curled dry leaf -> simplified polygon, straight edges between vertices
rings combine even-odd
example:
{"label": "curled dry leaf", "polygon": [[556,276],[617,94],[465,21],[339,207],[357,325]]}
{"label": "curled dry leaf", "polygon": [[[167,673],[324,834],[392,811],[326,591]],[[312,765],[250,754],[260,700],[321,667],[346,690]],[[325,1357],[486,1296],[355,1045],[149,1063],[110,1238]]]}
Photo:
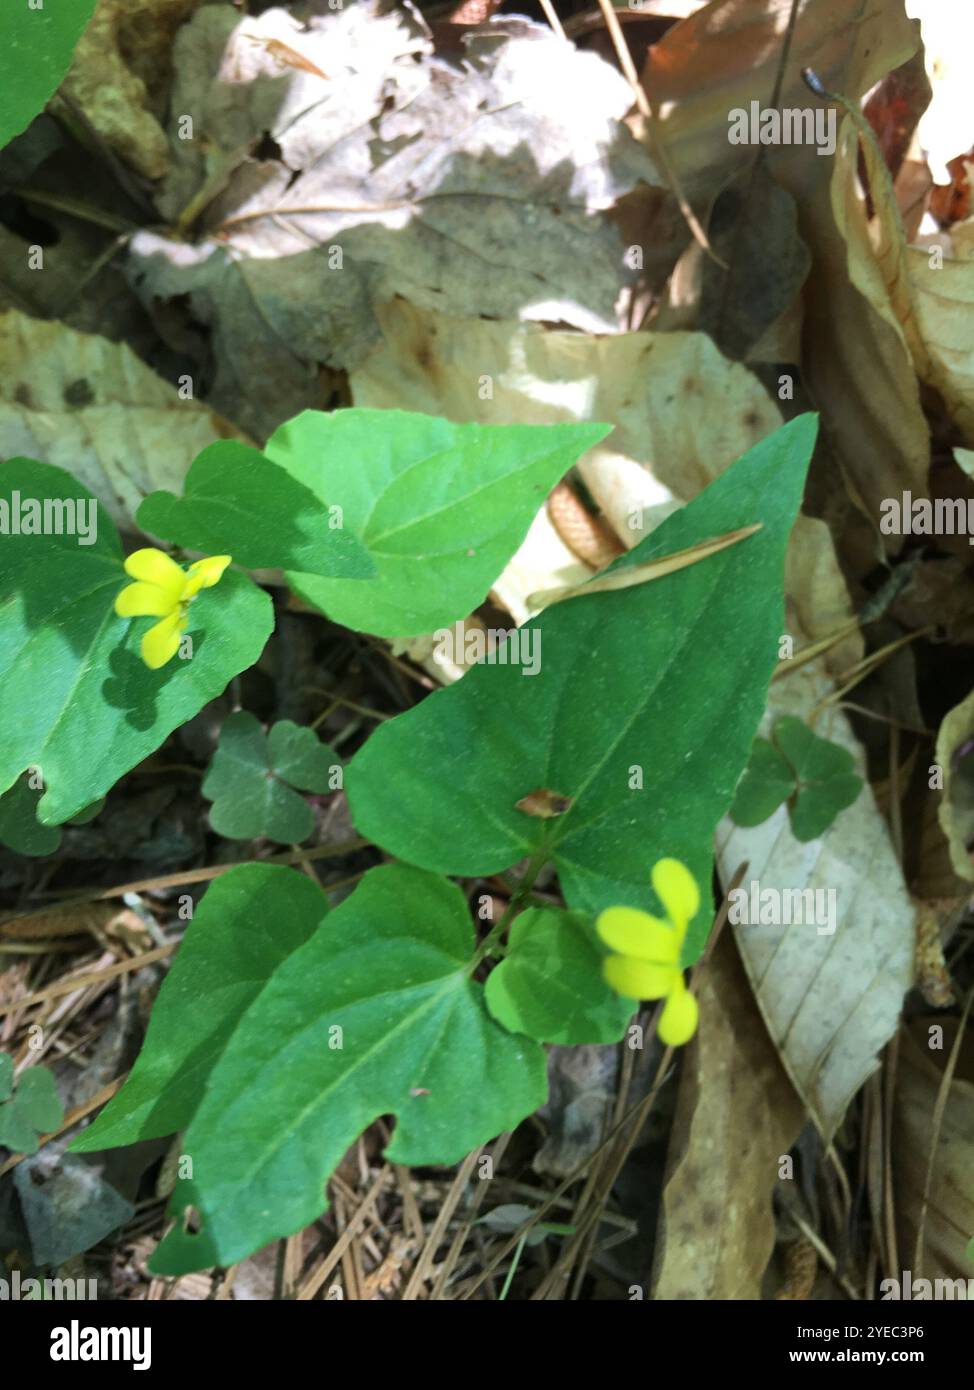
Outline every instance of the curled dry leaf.
{"label": "curled dry leaf", "polygon": [[759,1299],[763,1276],[776,1241],[771,1199],[781,1160],[798,1137],[804,1114],[759,1016],[754,1012],[749,986],[730,934],[725,933],[699,977],[699,1038],[690,1046],[682,1072],[663,1200],[660,1247],[653,1297],[657,1299]]}
{"label": "curled dry leaf", "polygon": [[964,880],[974,881],[974,862],[971,857],[971,849],[974,845],[974,690],[961,703],[950,710],[941,723],[936,742],[935,765],[942,773],[943,787],[939,808],[939,821],[948,842],[951,865],[955,873]]}
{"label": "curled dry leaf", "polygon": [[[974,1229],[974,1041],[968,1031],[962,1042],[955,1073],[947,1091],[939,1129],[936,1133],[936,1109],[958,1024],[955,1020],[933,1017],[915,1020],[902,1034],[893,1109],[892,1155],[900,1269],[911,1269],[913,1278],[972,1279],[974,1272],[965,1251]],[[933,1168],[925,1217],[922,1211],[932,1147],[935,1143]],[[917,1235],[922,1223],[924,1238],[920,1262],[914,1263]],[[890,1272],[899,1278],[900,1270]]]}

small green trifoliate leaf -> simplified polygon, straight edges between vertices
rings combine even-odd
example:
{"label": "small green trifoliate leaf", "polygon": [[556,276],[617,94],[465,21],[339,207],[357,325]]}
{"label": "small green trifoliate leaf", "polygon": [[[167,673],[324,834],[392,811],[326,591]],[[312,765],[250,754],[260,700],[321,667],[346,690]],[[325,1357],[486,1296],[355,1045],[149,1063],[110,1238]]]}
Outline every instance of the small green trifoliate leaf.
{"label": "small green trifoliate leaf", "polygon": [[229,716],[223,725],[217,750],[202,785],[203,794],[213,802],[209,818],[214,831],[228,839],[243,839],[264,836],[281,843],[300,843],[311,834],[314,817],[306,801],[292,787],[323,793],[341,784],[334,779],[342,767],[336,753],[310,730],[288,721],[279,721],[266,735],[259,721],[250,712],[240,711]]}
{"label": "small green trifoliate leaf", "polygon": [[[45,1067],[34,1066],[21,1073],[12,1097],[0,1105],[0,1144],[16,1152],[35,1153],[38,1147],[38,1135],[56,1130],[63,1121],[63,1110],[52,1075]],[[0,1084],[0,1095],[6,1089]]]}
{"label": "small green trifoliate leaf", "polygon": [[236,441],[218,441],[206,447],[197,457],[186,476],[182,499],[166,491],[153,492],[140,504],[136,520],[145,532],[206,554],[231,553],[237,563],[252,569],[273,568],[297,570],[315,575],[352,580],[369,578],[377,569],[362,543],[340,524],[308,487],[256,450]]}
{"label": "small green trifoliate leaf", "polygon": [[789,808],[792,832],[799,841],[806,842],[819,838],[842,811],[856,800],[863,788],[863,779],[856,773],[854,758],[848,749],[815,735],[800,719],[786,715],[778,720],[773,732],[775,742],[793,769],[799,790]]}
{"label": "small green trifoliate leaf", "polygon": [[186,1128],[197,1109],[211,1071],[223,1053],[236,1026],[278,968],[314,934],[328,912],[328,901],[321,889],[305,875],[280,866],[249,864],[228,871],[208,886],[153,1007],[145,1044],[125,1085],[94,1121],[72,1144],[72,1151],[87,1152],[165,1136]]}
{"label": "small green trifoliate leaf", "polygon": [[232,677],[256,662],[274,624],[271,600],[246,575],[228,570],[215,587],[204,589],[190,604],[186,659],[178,655],[158,670],[150,670],[140,656],[140,638],[154,618],[121,619],[114,613],[114,598],[127,582],[118,535],[106,511],[64,470],[22,458],[0,465],[0,698],[0,791],[6,791],[29,766],[39,769],[46,789],[36,810],[41,824],[56,825],[75,816],[107,791],[117,779],[160,746],[168,735],[223,691]]}
{"label": "small green trifoliate leaf", "polygon": [[741,827],[754,827],[767,819],[795,790],[795,774],[780,752],[766,739],[756,738],[753,745],[750,760],[738,785],[729,815]]}
{"label": "small green trifoliate leaf", "polygon": [[55,0],[44,5],[30,4],[25,0],[7,1],[0,19],[0,90],[4,94],[0,109],[0,149],[24,130],[52,96],[69,69],[74,50],[93,13],[96,0]]}
{"label": "small green trifoliate leaf", "polygon": [[[453,876],[483,876],[502,871],[526,856],[549,852],[569,907],[593,914],[617,904],[661,912],[650,885],[650,867],[664,857],[680,859],[700,885],[711,883],[713,829],[730,804],[764,708],[783,621],[783,561],[816,435],[816,417],[804,414],[758,444],[612,568],[638,565],[759,522],[762,530],[692,566],[633,587],[566,599],[518,631],[518,652],[504,664],[480,663],[453,685],[377,729],[348,766],[346,784],[354,822],[361,833],[400,858]],[[703,948],[713,915],[707,894],[684,942],[683,964],[691,964]],[[525,814],[517,805],[540,788],[554,789],[568,809],[552,819]]]}
{"label": "small green trifoliate leaf", "polygon": [[604,954],[588,915],[551,908],[529,908],[516,918],[510,931],[507,955],[492,971],[485,984],[486,1003],[493,1016],[507,1028],[542,1042],[572,1045],[614,1042],[621,1038],[634,1007],[607,986],[601,973]]}
{"label": "small green trifoliate leaf", "polygon": [[326,413],[306,411],[277,429],[264,452],[310,489],[326,505],[341,505],[345,527],[362,541],[378,567],[378,576],[367,585],[317,578],[290,569],[286,578],[296,593],[337,622],[358,630],[391,637],[421,634],[465,617],[481,602],[518,547],[550,490],[586,450],[603,439],[612,427],[600,424],[510,425],[457,424],[418,413],[355,408]]}
{"label": "small green trifoliate leaf", "polygon": [[[75,1149],[128,1142],[158,1132],[162,1110],[169,1128],[182,1127],[193,1109],[182,1143],[194,1176],[178,1181],[171,1206],[177,1223],[152,1259],[157,1273],[173,1273],[234,1262],[273,1239],[301,1229],[322,1213],[325,1183],[349,1145],[378,1115],[394,1114],[398,1121],[386,1155],[392,1162],[415,1165],[456,1162],[471,1149],[516,1124],[543,1102],[547,1090],[543,1048],[502,1028],[487,1012],[481,985],[472,979],[474,932],[463,894],[447,881],[408,866],[390,865],[370,870],[353,893],[298,945],[270,964],[261,945],[292,933],[293,894],[310,886],[305,876],[286,868],[257,912],[247,902],[257,865],[231,870],[212,885],[194,922],[178,959],[156,1002],[146,1044],[129,1082]],[[199,1013],[212,1025],[219,1018],[221,1035],[199,1046]],[[207,900],[217,890],[238,894],[235,912],[224,899],[211,914]],[[201,1230],[184,1232],[182,1214],[191,1205],[200,1214]],[[165,1077],[178,1074],[179,1103],[172,1103]],[[231,982],[220,994],[218,962],[224,962]],[[135,1114],[127,1094],[139,1082]],[[199,969],[203,950],[208,951],[209,974]],[[232,1002],[233,1020],[225,1018],[224,997]]]}

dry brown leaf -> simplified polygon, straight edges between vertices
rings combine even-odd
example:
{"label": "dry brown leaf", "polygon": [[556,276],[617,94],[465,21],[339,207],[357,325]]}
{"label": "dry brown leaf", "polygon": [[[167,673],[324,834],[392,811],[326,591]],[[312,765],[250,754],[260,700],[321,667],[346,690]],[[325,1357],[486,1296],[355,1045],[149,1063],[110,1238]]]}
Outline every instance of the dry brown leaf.
{"label": "dry brown leaf", "polygon": [[754,1010],[750,988],[729,934],[725,934],[699,978],[700,1024],[697,1038],[688,1050],[683,1067],[671,1148],[670,1171],[663,1194],[662,1237],[653,1297],[657,1299],[760,1299],[761,1282],[776,1241],[771,1199],[782,1156],[787,1154],[802,1127],[803,1110],[780,1064],[762,1022]]}
{"label": "dry brown leaf", "polygon": [[[96,131],[120,157],[150,179],[164,177],[170,166],[170,144],[158,120],[165,96],[158,78],[168,70],[173,35],[203,0],[99,0],[93,16],[79,43],[62,90],[80,106]],[[150,109],[154,94],[159,108],[154,114]]]}
{"label": "dry brown leaf", "polygon": [[974,736],[974,690],[961,703],[949,711],[942,721],[938,732],[934,761],[943,773],[943,786],[939,809],[939,821],[948,842],[951,865],[955,873],[964,880],[974,881],[974,866],[969,849],[974,842],[974,780],[971,754],[964,751]]}
{"label": "dry brown leaf", "polygon": [[[964,1252],[974,1230],[974,1039],[968,1031],[962,1043],[957,1067],[947,1093],[939,1135],[934,1132],[935,1108],[957,1029],[957,1021],[934,1017],[917,1020],[902,1034],[893,1111],[892,1156],[900,1263],[914,1278],[972,1279],[974,1270]],[[932,1143],[936,1143],[929,1204],[926,1214],[921,1269],[913,1264]],[[939,1035],[929,1030],[942,1028],[942,1048],[930,1048],[929,1041]],[[890,1272],[900,1279],[901,1270]]]}
{"label": "dry brown leaf", "polygon": [[154,374],[125,344],[73,331],[61,323],[37,320],[12,310],[0,315],[0,458],[28,457],[66,469],[97,497],[121,529],[132,529],[132,518],[144,495],[159,488],[181,493],[183,477],[198,452],[217,439],[241,436],[227,421],[198,401],[182,399],[177,389]]}

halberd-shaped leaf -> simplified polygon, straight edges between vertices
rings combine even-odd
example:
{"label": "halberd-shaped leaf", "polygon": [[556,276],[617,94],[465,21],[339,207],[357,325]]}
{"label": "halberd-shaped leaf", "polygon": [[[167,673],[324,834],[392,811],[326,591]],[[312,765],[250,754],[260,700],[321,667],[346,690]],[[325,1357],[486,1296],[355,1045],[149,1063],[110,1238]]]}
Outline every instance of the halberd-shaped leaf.
{"label": "halberd-shaped leaf", "polygon": [[328,413],[307,411],[281,426],[266,445],[265,454],[314,492],[324,505],[341,505],[345,526],[363,542],[378,568],[378,577],[366,586],[288,571],[288,583],[303,598],[343,625],[384,636],[408,636],[424,633],[467,616],[481,602],[525,536],[548,492],[585,451],[606,436],[610,425],[580,424],[490,426],[454,423],[418,413],[349,408]]}
{"label": "halberd-shaped leaf", "polygon": [[[474,935],[465,899],[456,886],[410,866],[390,865],[371,870],[351,896],[307,934],[307,914],[301,911],[303,944],[293,936],[294,893],[317,889],[295,870],[279,870],[271,895],[252,905],[253,874],[274,872],[260,865],[231,870],[210,888],[181,953],[158,999],[144,1051],[128,1084],[76,1147],[84,1150],[131,1141],[186,1124],[183,1149],[193,1160],[194,1179],[179,1181],[173,1201],[174,1216],[193,1206],[201,1218],[200,1232],[189,1234],[178,1220],[152,1260],[158,1272],[172,1273],[234,1262],[272,1239],[300,1229],[322,1213],[325,1182],[352,1140],[380,1114],[398,1116],[387,1158],[403,1164],[450,1163],[532,1112],[546,1097],[545,1057],[539,1045],[506,1032],[486,1011],[482,986],[470,979]],[[198,1014],[203,1011],[215,1029],[201,1049],[198,1041]],[[233,983],[220,994],[221,963]],[[207,902],[218,888],[223,899],[207,912]],[[285,932],[292,949],[273,951]],[[237,893],[235,911],[227,910],[226,893]],[[127,1093],[139,1083],[134,1106]]]}
{"label": "halberd-shaped leaf", "polygon": [[134,1143],[143,1139],[161,1137],[186,1128],[199,1105],[210,1071],[223,1053],[236,1026],[278,968],[316,932],[328,910],[328,901],[321,889],[305,875],[280,866],[250,864],[231,869],[208,887],[154,1005],[144,1046],[124,1087],[71,1146],[74,1151],[85,1152]]}
{"label": "halberd-shaped leaf", "polygon": [[306,801],[293,788],[318,792],[326,792],[336,786],[332,775],[342,766],[335,752],[319,740],[313,730],[286,720],[277,722],[266,735],[259,721],[247,711],[238,711],[227,718],[221,731],[219,744],[201,788],[204,795],[213,801],[209,819],[215,832],[229,839],[242,839],[264,836],[281,843],[301,843],[313,829],[313,815]]}
{"label": "halberd-shaped leaf", "polygon": [[604,954],[589,916],[552,908],[530,909],[517,916],[510,930],[507,954],[486,979],[485,992],[488,1009],[506,1028],[543,1042],[571,1045],[609,1043],[621,1038],[634,1007],[631,1001],[623,1000],[605,982],[601,973]]}
{"label": "halberd-shaped leaf", "polygon": [[363,544],[341,524],[341,515],[330,513],[309,488],[258,451],[234,440],[211,443],[197,456],[186,477],[182,499],[164,490],[150,494],[141,504],[136,517],[139,526],[148,533],[207,554],[231,553],[237,563],[252,569],[280,568],[351,580],[368,578],[377,571]]}
{"label": "halberd-shaped leaf", "polygon": [[[556,864],[567,903],[591,914],[618,903],[660,911],[650,888],[650,868],[666,855],[686,863],[700,885],[711,880],[713,830],[729,804],[763,710],[783,621],[783,562],[816,433],[816,417],[805,414],[762,441],[618,563],[619,568],[648,561],[756,522],[761,531],[691,567],[627,589],[567,599],[521,629],[520,642],[540,640],[540,671],[527,679],[517,664],[479,664],[460,681],[375,731],[347,769],[346,785],[355,823],[362,833],[400,858],[453,875],[490,875],[544,849]],[[541,820],[518,811],[517,803],[537,788],[553,788],[571,803],[563,815]],[[702,948],[712,918],[707,894],[684,944],[684,963],[690,963]]]}
{"label": "halberd-shaped leaf", "polygon": [[[118,778],[161,745],[167,735],[223,691],[230,679],[256,661],[274,625],[271,601],[246,575],[229,570],[216,587],[204,590],[190,608],[193,658],[175,658],[159,670],[150,670],[139,657],[139,640],[152,619],[123,620],[114,614],[114,597],[127,581],[119,539],[110,518],[87,491],[64,470],[18,458],[0,466],[0,669],[0,790],[6,790],[28,766],[40,768],[46,788],[36,813],[43,824],[54,825],[69,819],[106,792]],[[24,523],[36,515],[49,533],[24,532]]]}
{"label": "halberd-shaped leaf", "polygon": [[0,119],[0,148],[25,129],[53,95],[69,68],[74,50],[94,10],[96,0],[71,0],[70,4],[29,5],[9,4],[4,7],[0,48],[0,91],[4,93]]}

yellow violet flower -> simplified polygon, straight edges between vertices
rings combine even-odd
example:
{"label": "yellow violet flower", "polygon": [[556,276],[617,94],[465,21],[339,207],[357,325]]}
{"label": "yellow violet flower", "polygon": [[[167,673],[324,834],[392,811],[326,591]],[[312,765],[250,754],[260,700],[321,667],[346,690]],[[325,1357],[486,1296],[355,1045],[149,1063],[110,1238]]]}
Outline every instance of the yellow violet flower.
{"label": "yellow violet flower", "polygon": [[616,953],[605,959],[603,971],[606,982],[621,996],[635,1000],[666,998],[658,1027],[658,1035],[666,1046],[678,1046],[688,1041],[697,1028],[698,1010],[696,999],[687,989],[680,965],[681,950],[689,921],[696,915],[700,905],[699,889],[689,870],[679,861],[665,857],[654,866],[651,876],[653,886],[668,915],[665,921],[643,911],[627,907],[613,907],[602,912],[596,922],[597,935]]}
{"label": "yellow violet flower", "polygon": [[195,562],[185,571],[169,556],[158,549],[149,547],[134,551],[124,562],[125,571],[136,581],[122,589],[115,601],[115,611],[122,618],[153,616],[161,619],[142,636],[141,653],[146,666],[154,670],[163,667],[178,651],[182,635],[188,625],[188,606],[200,591],[217,583],[231,560],[229,555],[209,557]]}

